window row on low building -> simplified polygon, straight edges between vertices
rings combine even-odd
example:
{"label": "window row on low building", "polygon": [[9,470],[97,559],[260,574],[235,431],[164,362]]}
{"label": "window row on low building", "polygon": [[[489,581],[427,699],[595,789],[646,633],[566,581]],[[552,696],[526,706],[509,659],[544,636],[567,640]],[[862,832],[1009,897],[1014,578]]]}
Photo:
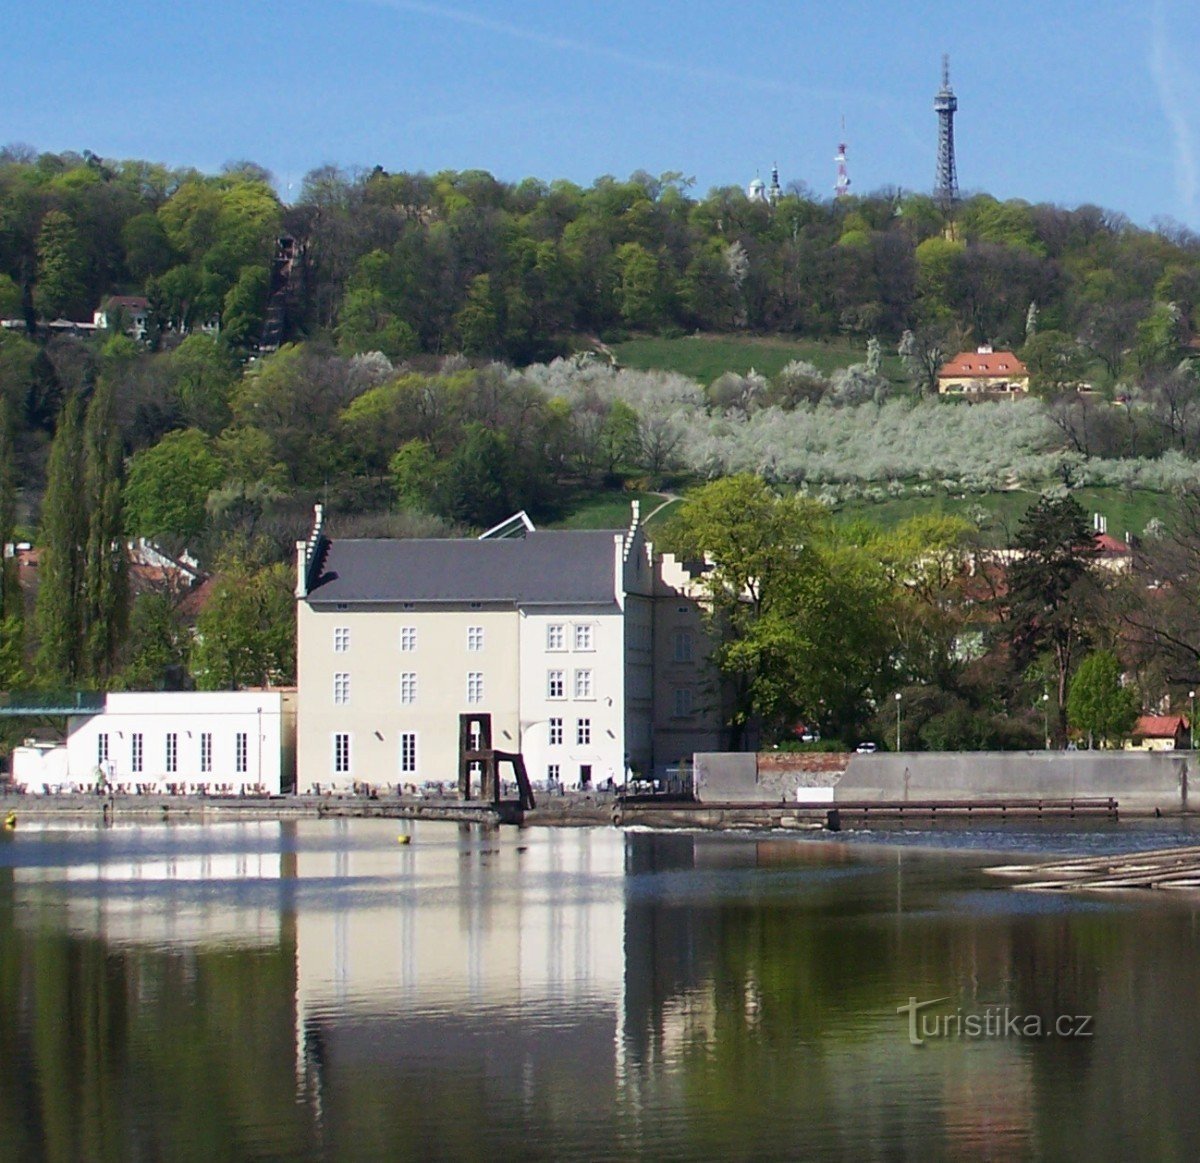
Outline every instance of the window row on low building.
{"label": "window row on low building", "polygon": [[[578,668],[570,672],[572,698],[579,700],[592,700],[596,698],[592,668]],[[555,700],[567,698],[568,671],[564,669],[551,669],[547,671],[546,698]],[[341,671],[333,674],[332,697],[334,706],[348,706],[351,700],[351,672]],[[401,705],[409,706],[417,704],[418,692],[418,672],[401,672],[399,679],[399,699]],[[465,697],[468,705],[483,704],[485,687],[483,672],[468,672],[465,677]]]}
{"label": "window row on low building", "polygon": [[249,769],[249,732],[235,732],[231,740],[222,740],[224,744],[233,743],[225,755],[214,750],[213,732],[185,733],[194,750],[190,753],[181,753],[179,732],[166,732],[158,741],[161,767],[154,754],[147,751],[145,732],[129,732],[127,755],[117,755],[110,732],[102,732],[96,735],[97,747],[96,762],[101,771],[125,770],[124,761],[128,760],[128,773],[160,772],[173,775],[183,770],[209,774],[214,772],[214,762],[231,763],[236,774],[246,774]]}

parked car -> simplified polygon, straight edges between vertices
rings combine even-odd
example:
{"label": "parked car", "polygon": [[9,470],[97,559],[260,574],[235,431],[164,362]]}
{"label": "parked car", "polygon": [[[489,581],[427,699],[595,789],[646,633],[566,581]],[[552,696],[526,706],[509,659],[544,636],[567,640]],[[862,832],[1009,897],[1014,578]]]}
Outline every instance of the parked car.
{"label": "parked car", "polygon": [[877,752],[878,748],[876,743],[872,741],[863,741],[856,748],[856,753],[868,754]]}

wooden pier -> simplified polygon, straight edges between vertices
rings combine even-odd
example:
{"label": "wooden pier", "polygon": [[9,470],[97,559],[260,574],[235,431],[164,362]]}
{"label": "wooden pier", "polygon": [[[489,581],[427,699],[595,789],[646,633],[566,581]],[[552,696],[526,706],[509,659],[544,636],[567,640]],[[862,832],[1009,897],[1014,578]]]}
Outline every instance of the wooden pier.
{"label": "wooden pier", "polygon": [[997,866],[985,869],[986,873],[1020,882],[1016,887],[1030,890],[1063,892],[1155,889],[1200,891],[1200,846],[1186,846],[1135,853],[1090,857],[1075,857],[1045,862]]}

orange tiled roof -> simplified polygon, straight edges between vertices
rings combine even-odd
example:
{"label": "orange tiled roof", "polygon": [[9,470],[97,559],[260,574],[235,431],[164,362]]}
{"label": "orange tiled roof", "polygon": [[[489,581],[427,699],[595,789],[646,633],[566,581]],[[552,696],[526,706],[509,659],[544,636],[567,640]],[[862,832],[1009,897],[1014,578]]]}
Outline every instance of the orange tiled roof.
{"label": "orange tiled roof", "polygon": [[987,378],[1024,376],[1028,374],[1027,367],[1011,352],[997,351],[995,352],[968,352],[960,353],[943,365],[938,374],[939,378],[946,377],[972,377]]}
{"label": "orange tiled roof", "polygon": [[1139,717],[1135,726],[1133,735],[1148,738],[1175,738],[1180,732],[1188,730],[1188,722],[1186,717],[1182,715],[1153,715],[1147,714]]}

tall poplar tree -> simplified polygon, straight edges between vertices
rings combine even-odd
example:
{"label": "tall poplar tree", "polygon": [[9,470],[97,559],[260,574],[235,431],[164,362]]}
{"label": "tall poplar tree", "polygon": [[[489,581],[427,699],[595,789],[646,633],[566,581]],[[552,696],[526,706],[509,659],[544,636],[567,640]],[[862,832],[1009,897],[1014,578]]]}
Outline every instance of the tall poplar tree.
{"label": "tall poplar tree", "polygon": [[84,429],[84,486],[87,526],[83,579],[83,667],[85,676],[103,688],[117,669],[117,658],[128,624],[128,562],[123,536],[121,438],[116,424],[112,385],[102,378],[88,408]]}
{"label": "tall poplar tree", "polygon": [[48,686],[78,683],[83,674],[83,583],[87,520],[82,483],[84,476],[83,411],[79,396],[72,394],[63,407],[50,453],[40,532],[40,579],[36,610],[36,623],[39,641],[36,668],[39,679]]}
{"label": "tall poplar tree", "polygon": [[5,548],[14,541],[16,484],[13,468],[13,447],[11,413],[7,397],[0,392],[0,688],[7,689],[19,685],[23,672],[23,607],[15,560],[6,556]]}

